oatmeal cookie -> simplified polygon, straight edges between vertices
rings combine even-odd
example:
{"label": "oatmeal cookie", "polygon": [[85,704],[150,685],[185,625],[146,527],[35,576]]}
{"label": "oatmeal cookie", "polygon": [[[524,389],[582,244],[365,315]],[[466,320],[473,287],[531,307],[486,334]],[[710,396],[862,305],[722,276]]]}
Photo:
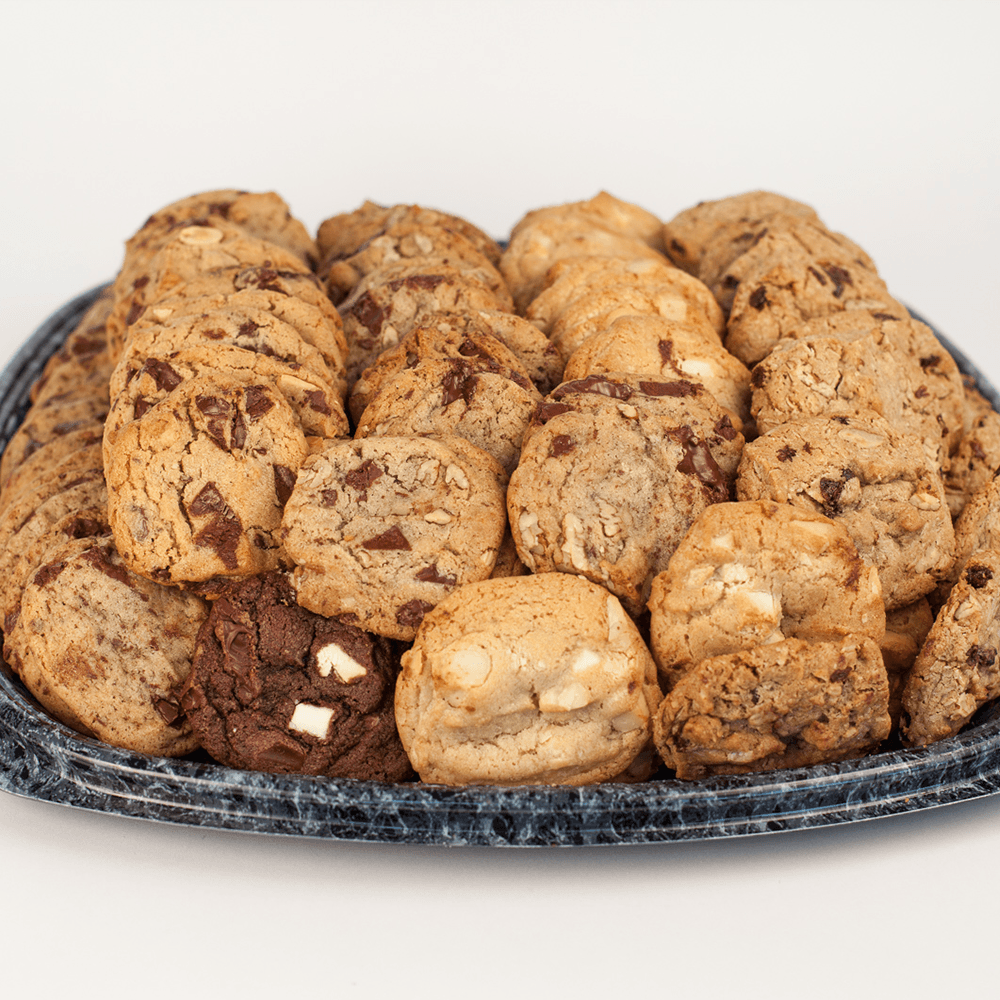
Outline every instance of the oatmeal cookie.
{"label": "oatmeal cookie", "polygon": [[702,660],[681,678],[663,699],[654,721],[654,740],[665,762],[684,780],[720,774],[739,774],[802,767],[859,757],[874,751],[890,732],[887,676],[878,647],[869,637],[847,636],[839,640],[813,643],[791,639]]}
{"label": "oatmeal cookie", "polygon": [[991,548],[978,551],[969,558],[945,605],[941,609],[908,676],[902,697],[904,713],[901,736],[907,745],[922,746],[958,733],[979,707],[1000,695],[1000,667],[996,661],[1000,642],[1000,551]]}

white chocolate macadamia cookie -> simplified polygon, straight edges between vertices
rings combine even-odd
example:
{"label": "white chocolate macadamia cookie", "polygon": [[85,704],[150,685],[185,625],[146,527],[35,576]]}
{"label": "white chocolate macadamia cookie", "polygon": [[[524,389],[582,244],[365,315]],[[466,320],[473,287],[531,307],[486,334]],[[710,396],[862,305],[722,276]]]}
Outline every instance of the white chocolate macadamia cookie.
{"label": "white chocolate macadamia cookie", "polygon": [[866,636],[879,643],[885,630],[885,614],[877,569],[864,563],[844,527],[821,514],[764,500],[711,505],[703,512],[677,548],[666,570],[654,579],[649,603],[651,646],[662,675],[674,682],[699,661],[787,639],[830,640],[851,634]]}
{"label": "white chocolate macadamia cookie", "polygon": [[660,698],[654,665],[638,631],[615,597],[589,581],[559,573],[488,580],[461,588],[426,615],[411,651],[405,653],[396,693],[396,711],[400,737],[414,767],[423,781],[453,785],[584,784],[614,778],[626,770],[649,743],[652,717]]}

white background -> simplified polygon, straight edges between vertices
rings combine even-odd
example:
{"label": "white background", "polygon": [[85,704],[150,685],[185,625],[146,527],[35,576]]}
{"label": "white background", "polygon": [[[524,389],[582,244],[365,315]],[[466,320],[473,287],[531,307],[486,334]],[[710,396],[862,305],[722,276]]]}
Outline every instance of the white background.
{"label": "white background", "polygon": [[[309,227],[364,200],[417,202],[461,214],[501,238],[528,208],[590,197],[603,187],[666,218],[702,199],[763,187],[804,200],[871,254],[893,293],[937,325],[1000,386],[995,299],[1000,219],[997,196],[1000,2],[872,2],[463,2],[87,2],[0,0],[3,261],[0,276],[0,362],[58,305],[115,274],[124,240],[160,205],[199,190],[224,187],[277,190]],[[826,831],[634,849],[507,851],[361,846],[196,831],[79,812],[4,795],[0,795],[0,982],[3,995],[204,996],[602,996],[634,994],[756,997],[995,996],[995,901],[1000,890],[1000,797]]]}

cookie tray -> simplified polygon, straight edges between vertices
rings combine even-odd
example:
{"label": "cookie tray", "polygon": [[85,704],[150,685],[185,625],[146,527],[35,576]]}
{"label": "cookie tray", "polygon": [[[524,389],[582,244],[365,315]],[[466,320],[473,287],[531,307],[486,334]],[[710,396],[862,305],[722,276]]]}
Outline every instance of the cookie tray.
{"label": "cookie tray", "polygon": [[[4,664],[0,677],[0,789],[29,798],[101,812],[188,826],[359,842],[499,846],[558,846],[635,844],[740,836],[853,822],[976,798],[1000,791],[1000,705],[985,707],[961,734],[922,750],[896,750],[845,763],[696,782],[658,780],[636,785],[610,784],[583,787],[451,788],[415,783],[391,784],[245,772],[194,759],[169,760],[121,750],[80,736],[47,716]],[[0,448],[4,447],[24,417],[32,383],[99,292],[94,290],[70,302],[35,331],[0,376]],[[967,359],[941,337],[963,370],[976,378],[980,389],[996,407],[1000,399]]]}

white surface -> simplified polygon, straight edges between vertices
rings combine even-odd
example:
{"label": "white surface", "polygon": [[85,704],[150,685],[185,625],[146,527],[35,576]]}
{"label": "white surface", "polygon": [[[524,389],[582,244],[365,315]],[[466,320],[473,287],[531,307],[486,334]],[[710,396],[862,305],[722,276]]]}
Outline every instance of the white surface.
{"label": "white surface", "polygon": [[[278,190],[309,227],[364,200],[418,202],[456,212],[500,236],[529,208],[591,196],[603,187],[666,218],[697,201],[763,186],[804,200],[873,255],[891,290],[934,322],[1000,386],[994,294],[998,260],[997,3],[483,2],[6,2],[0,4],[0,82],[4,94],[0,362],[59,304],[114,275],[124,239],[161,205],[195,191],[228,186]],[[994,996],[991,901],[1000,889],[1000,799],[827,831],[629,850],[502,852],[352,846],[211,833],[92,815],[0,795],[0,839],[6,859],[0,909],[3,995],[142,995],[443,996],[632,995],[849,996]]]}

